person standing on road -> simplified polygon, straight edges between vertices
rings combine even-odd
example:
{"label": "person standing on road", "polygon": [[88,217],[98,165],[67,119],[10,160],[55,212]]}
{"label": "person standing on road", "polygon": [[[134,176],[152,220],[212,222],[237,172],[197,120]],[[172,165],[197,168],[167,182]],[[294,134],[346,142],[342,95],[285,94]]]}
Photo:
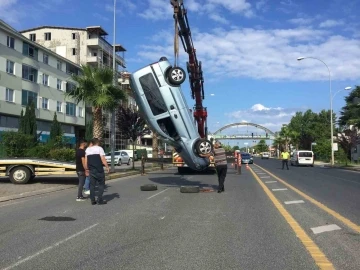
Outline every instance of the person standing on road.
{"label": "person standing on road", "polygon": [[290,155],[286,149],[285,152],[284,150],[281,154],[282,164],[282,170],[284,170],[284,166],[286,163],[287,170],[289,170],[288,163],[288,162]]}
{"label": "person standing on road", "polygon": [[[90,193],[90,177],[88,174],[85,179],[84,190],[84,194],[89,195]],[[92,147],[92,143],[91,140],[88,146],[89,147],[87,148]],[[84,160],[85,158],[85,151],[84,153]]]}
{"label": "person standing on road", "polygon": [[216,141],[214,145],[214,159],[216,170],[218,177],[218,181],[219,185],[218,189],[218,193],[224,192],[224,184],[227,172],[227,163],[226,154],[224,148],[222,148],[220,142]]}
{"label": "person standing on road", "polygon": [[[107,202],[103,200],[103,194],[105,187],[105,178],[104,165],[109,173],[109,167],[105,158],[105,153],[103,149],[100,145],[100,140],[95,137],[92,141],[92,146],[86,150],[85,160],[85,164],[86,174],[90,176],[90,197],[92,205],[99,204],[106,204]],[[97,202],[95,199],[95,184],[98,183],[98,193]]]}
{"label": "person standing on road", "polygon": [[79,147],[76,151],[76,170],[78,177],[79,181],[78,188],[78,193],[76,201],[85,201],[85,199],[83,196],[83,188],[86,176],[85,169],[85,149],[87,145],[87,141],[85,140],[81,140],[79,143]]}

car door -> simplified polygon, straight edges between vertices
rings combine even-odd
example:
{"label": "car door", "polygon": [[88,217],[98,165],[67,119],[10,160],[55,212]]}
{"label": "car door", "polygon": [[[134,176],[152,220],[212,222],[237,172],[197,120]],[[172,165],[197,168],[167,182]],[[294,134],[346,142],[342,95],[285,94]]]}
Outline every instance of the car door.
{"label": "car door", "polygon": [[121,157],[122,163],[129,163],[130,156],[126,153],[128,152],[122,151],[121,153]]}

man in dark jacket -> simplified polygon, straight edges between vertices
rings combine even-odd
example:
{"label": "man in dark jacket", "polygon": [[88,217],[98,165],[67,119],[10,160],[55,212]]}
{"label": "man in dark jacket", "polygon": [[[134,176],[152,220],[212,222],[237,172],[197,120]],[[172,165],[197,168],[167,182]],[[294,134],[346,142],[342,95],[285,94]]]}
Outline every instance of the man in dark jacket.
{"label": "man in dark jacket", "polygon": [[85,140],[81,140],[79,143],[79,147],[76,151],[76,170],[79,180],[78,189],[78,193],[76,201],[85,201],[85,199],[83,196],[83,188],[85,181],[86,176],[85,169],[85,149],[87,145],[87,141]]}
{"label": "man in dark jacket", "polygon": [[218,193],[224,192],[224,184],[227,172],[227,162],[225,150],[221,147],[220,141],[216,141],[214,145],[214,160],[218,177],[219,186],[218,189]]}

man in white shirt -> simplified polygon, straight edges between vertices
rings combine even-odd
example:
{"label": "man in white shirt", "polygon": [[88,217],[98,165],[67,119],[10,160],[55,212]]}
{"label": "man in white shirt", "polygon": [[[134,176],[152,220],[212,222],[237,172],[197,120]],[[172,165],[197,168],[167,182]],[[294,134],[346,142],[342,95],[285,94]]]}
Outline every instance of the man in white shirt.
{"label": "man in white shirt", "polygon": [[[105,153],[103,149],[100,145],[100,140],[95,137],[92,141],[92,147],[87,148],[85,152],[85,165],[86,175],[90,175],[90,197],[92,205],[99,204],[106,204],[107,202],[103,200],[103,194],[105,187],[105,178],[104,165],[109,173],[109,167],[106,161],[105,157]],[[98,184],[98,197],[96,202],[95,198],[95,187],[96,181]]]}

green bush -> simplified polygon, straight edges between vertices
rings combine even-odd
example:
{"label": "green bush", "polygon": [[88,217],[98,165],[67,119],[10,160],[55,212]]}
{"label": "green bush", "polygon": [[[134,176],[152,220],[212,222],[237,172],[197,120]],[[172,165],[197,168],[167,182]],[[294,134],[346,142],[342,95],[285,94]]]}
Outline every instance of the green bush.
{"label": "green bush", "polygon": [[50,158],[50,152],[52,148],[53,147],[49,144],[41,144],[29,149],[27,149],[26,153],[26,157],[37,158],[47,159]]}
{"label": "green bush", "polygon": [[146,159],[147,157],[147,153],[146,149],[136,149],[137,153],[137,156],[140,161],[142,156],[143,154]]}
{"label": "green bush", "polygon": [[35,146],[34,142],[34,138],[32,135],[28,135],[12,131],[6,131],[8,132],[3,132],[1,135],[1,145],[5,150],[5,155],[8,157],[25,157],[27,152],[29,148],[31,148]]}
{"label": "green bush", "polygon": [[75,161],[75,150],[73,149],[63,148],[59,148],[61,149],[52,149],[49,153],[50,158],[53,159],[61,161]]}

